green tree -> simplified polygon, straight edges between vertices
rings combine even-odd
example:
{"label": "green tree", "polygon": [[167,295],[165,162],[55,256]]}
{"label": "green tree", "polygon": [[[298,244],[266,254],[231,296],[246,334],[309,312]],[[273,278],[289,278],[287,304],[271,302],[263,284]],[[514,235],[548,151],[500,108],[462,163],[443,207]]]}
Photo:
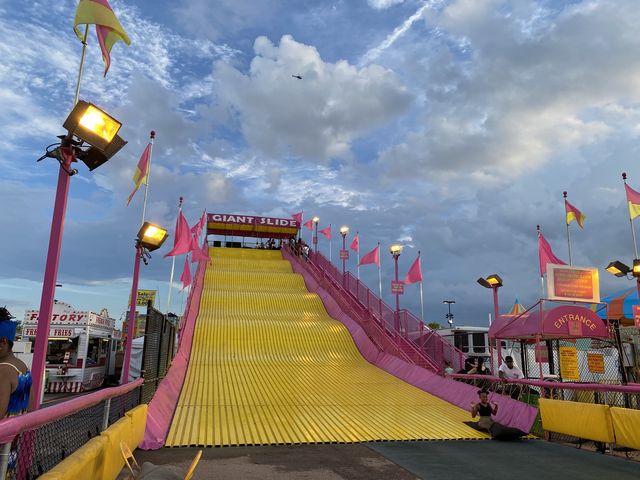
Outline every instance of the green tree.
{"label": "green tree", "polygon": [[440,324],[436,322],[432,322],[427,325],[430,329],[435,330],[441,329],[442,328]]}

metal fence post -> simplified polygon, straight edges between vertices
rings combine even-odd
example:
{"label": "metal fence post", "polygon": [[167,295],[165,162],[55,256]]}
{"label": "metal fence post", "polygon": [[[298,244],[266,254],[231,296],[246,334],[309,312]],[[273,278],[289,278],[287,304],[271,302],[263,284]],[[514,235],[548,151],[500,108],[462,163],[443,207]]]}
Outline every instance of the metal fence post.
{"label": "metal fence post", "polygon": [[109,424],[110,409],[111,403],[111,398],[107,398],[105,402],[103,414],[102,430],[100,431],[104,431],[108,428]]}
{"label": "metal fence post", "polygon": [[11,442],[5,444],[3,444],[0,455],[0,479],[4,479],[6,477],[11,448]]}

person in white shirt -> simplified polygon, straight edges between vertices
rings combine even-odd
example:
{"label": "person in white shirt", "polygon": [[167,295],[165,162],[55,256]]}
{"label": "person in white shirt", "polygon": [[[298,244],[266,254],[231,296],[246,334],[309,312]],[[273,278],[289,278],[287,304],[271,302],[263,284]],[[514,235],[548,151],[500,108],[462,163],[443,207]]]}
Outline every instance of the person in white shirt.
{"label": "person in white shirt", "polygon": [[516,379],[521,379],[525,377],[522,371],[514,362],[512,356],[506,356],[503,363],[500,365],[498,373],[500,378],[505,380]]}

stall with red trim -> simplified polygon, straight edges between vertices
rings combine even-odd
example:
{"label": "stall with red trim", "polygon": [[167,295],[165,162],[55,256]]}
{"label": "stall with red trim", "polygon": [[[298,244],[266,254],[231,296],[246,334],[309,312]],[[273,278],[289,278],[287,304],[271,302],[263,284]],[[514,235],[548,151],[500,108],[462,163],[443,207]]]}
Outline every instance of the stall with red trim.
{"label": "stall with red trim", "polygon": [[[80,392],[100,387],[107,376],[115,374],[116,351],[121,347],[122,336],[120,331],[115,328],[115,320],[109,317],[108,311],[104,309],[99,313],[75,310],[71,305],[61,302],[56,302],[53,309],[48,342],[46,372],[47,378],[46,393],[69,392]],[[34,340],[38,327],[39,310],[26,310],[23,325],[23,337]]]}

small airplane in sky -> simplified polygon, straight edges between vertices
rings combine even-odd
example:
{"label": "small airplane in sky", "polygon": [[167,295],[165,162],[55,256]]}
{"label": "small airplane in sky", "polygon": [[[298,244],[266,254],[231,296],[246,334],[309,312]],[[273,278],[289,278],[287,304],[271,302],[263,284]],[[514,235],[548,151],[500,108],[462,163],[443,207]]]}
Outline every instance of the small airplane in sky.
{"label": "small airplane in sky", "polygon": [[303,77],[300,75],[298,75],[292,74],[292,77],[295,78],[302,80]]}

